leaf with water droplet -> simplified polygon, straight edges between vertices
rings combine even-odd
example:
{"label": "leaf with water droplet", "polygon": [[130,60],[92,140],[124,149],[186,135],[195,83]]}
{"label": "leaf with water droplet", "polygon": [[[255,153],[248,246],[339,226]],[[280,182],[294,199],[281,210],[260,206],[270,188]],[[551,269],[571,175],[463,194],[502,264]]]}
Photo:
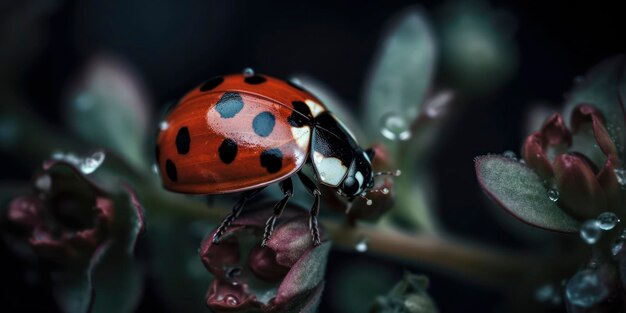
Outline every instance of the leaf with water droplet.
{"label": "leaf with water droplet", "polygon": [[579,231],[580,236],[585,243],[592,245],[596,243],[600,238],[602,234],[601,229],[597,220],[593,219],[594,220],[589,220],[582,224]]}
{"label": "leaf with water droplet", "polygon": [[480,185],[490,198],[510,213],[522,221],[537,227],[555,231],[573,233],[577,231],[579,223],[560,208],[546,196],[546,191],[541,180],[531,169],[520,163],[501,156],[492,156],[480,156],[476,160],[476,172]]}
{"label": "leaf with water droplet", "polygon": [[148,129],[150,118],[150,106],[143,88],[137,76],[123,63],[110,57],[101,56],[94,59],[87,69],[82,79],[75,88],[71,100],[66,107],[65,113],[66,121],[78,134],[89,141],[95,146],[108,148],[127,158],[129,162],[138,167],[147,168],[148,164],[145,161],[144,149],[147,142],[147,135],[154,133]]}
{"label": "leaf with water droplet", "polygon": [[605,283],[600,275],[599,271],[590,269],[586,269],[578,272],[567,282],[565,293],[567,300],[571,303],[577,306],[588,308],[601,302],[608,297],[610,293]]}
{"label": "leaf with water droplet", "polygon": [[583,103],[591,104],[601,111],[605,121],[609,135],[617,147],[619,156],[621,160],[626,160],[626,132],[622,131],[626,128],[626,119],[624,113],[626,110],[626,56],[620,55],[606,60],[597,65],[590,70],[581,83],[577,84],[569,94],[564,111],[564,116],[570,116],[574,108]]}
{"label": "leaf with water droplet", "polygon": [[[388,114],[400,114],[406,118],[407,123],[411,123],[417,116],[431,82],[436,62],[436,43],[428,21],[421,10],[413,6],[400,13],[392,22],[388,31],[380,44],[377,56],[372,66],[364,89],[365,113],[365,125],[380,125],[381,118]],[[381,134],[373,126],[366,129],[373,138],[380,138]]]}
{"label": "leaf with water droplet", "polygon": [[616,214],[612,212],[603,212],[597,217],[598,227],[603,230],[610,230],[614,228],[620,221],[620,220]]}

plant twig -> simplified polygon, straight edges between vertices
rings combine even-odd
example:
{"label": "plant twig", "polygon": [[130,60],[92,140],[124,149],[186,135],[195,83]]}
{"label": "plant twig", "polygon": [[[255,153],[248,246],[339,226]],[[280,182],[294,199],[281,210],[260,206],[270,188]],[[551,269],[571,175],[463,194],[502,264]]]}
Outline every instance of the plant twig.
{"label": "plant twig", "polygon": [[450,272],[470,278],[478,279],[486,283],[498,285],[503,284],[510,285],[511,281],[522,278],[526,273],[540,264],[538,258],[509,251],[499,251],[493,248],[438,235],[418,235],[408,234],[395,230],[381,229],[367,225],[352,227],[324,219],[323,224],[329,232],[334,244],[339,247],[353,250],[356,242],[363,238],[367,239],[369,252],[371,252],[421,263],[449,273]]}

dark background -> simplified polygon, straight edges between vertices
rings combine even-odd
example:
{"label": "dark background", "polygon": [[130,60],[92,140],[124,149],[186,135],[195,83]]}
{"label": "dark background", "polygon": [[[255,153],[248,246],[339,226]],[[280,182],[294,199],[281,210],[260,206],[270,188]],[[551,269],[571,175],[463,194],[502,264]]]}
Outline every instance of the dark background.
{"label": "dark background", "polygon": [[[60,123],[60,108],[66,86],[90,57],[101,51],[112,52],[125,58],[142,76],[157,105],[155,112],[168,102],[177,99],[193,86],[211,76],[238,71],[247,66],[280,78],[295,73],[307,73],[325,82],[354,107],[358,107],[364,78],[385,24],[399,10],[416,2],[410,1],[214,1],[187,0],[175,1],[133,0],[125,1],[91,1],[65,1],[49,18],[48,37],[42,53],[21,86],[30,101],[42,115],[54,123]],[[559,106],[565,92],[573,85],[573,78],[605,58],[626,51],[626,20],[617,2],[581,1],[556,2],[548,1],[488,1],[492,6],[509,11],[517,21],[516,41],[519,48],[519,68],[511,80],[493,94],[473,99],[466,106],[464,113],[449,126],[449,133],[434,156],[432,168],[437,196],[437,213],[447,230],[456,235],[501,246],[517,246],[522,245],[503,226],[499,226],[492,207],[487,206],[474,177],[473,158],[478,155],[509,150],[518,152],[524,136],[523,117],[533,101],[542,99]],[[364,262],[374,267],[386,268],[399,278],[405,268],[431,276],[431,292],[442,312],[497,312],[503,296],[495,290],[482,288],[418,266],[344,252],[333,252],[329,261],[328,279],[331,286],[338,270],[347,264]],[[2,280],[16,281],[11,292],[4,290],[0,298],[10,297],[14,301],[41,301],[42,308],[49,298],[32,297],[32,290],[17,276],[17,271],[3,271]],[[5,166],[2,170],[3,179],[28,179],[31,171],[16,160],[0,155]],[[140,311],[159,311],[163,309],[157,295],[149,286]],[[20,268],[20,262],[0,245],[1,262],[9,267]],[[325,291],[320,312],[328,312],[333,291],[331,287]],[[429,11],[440,4],[435,1],[418,2]]]}

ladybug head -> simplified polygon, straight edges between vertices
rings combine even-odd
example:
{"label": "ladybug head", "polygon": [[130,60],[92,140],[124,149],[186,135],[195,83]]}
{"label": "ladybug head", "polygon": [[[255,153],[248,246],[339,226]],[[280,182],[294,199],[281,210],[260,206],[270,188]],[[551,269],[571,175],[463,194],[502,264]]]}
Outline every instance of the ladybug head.
{"label": "ladybug head", "polygon": [[381,192],[385,193],[389,191],[385,188],[381,190],[371,190],[374,186],[374,177],[385,175],[397,176],[401,175],[401,170],[380,172],[373,172],[371,162],[374,156],[374,152],[371,148],[367,150],[358,152],[349,168],[348,173],[342,182],[338,187],[339,193],[349,198],[349,202],[358,196],[367,200],[367,205],[371,205],[371,201],[365,197],[368,192]]}
{"label": "ladybug head", "polygon": [[349,168],[346,176],[338,187],[341,194],[345,195],[346,197],[353,198],[362,194],[373,187],[374,182],[371,161],[368,151],[364,151],[360,150],[356,155]]}

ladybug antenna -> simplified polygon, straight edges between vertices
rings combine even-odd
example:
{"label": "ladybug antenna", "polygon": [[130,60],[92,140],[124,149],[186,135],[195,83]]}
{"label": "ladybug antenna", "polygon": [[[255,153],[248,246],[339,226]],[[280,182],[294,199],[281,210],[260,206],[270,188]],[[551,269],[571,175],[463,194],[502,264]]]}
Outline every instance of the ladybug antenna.
{"label": "ladybug antenna", "polygon": [[386,195],[387,194],[391,191],[386,187],[382,187],[384,188],[376,189],[369,190],[370,193],[377,193],[379,192]]}
{"label": "ladybug antenna", "polygon": [[401,170],[398,169],[394,171],[386,171],[378,172],[374,172],[373,176],[375,177],[377,176],[381,176],[385,175],[394,176],[396,177],[401,175],[402,174]]}

